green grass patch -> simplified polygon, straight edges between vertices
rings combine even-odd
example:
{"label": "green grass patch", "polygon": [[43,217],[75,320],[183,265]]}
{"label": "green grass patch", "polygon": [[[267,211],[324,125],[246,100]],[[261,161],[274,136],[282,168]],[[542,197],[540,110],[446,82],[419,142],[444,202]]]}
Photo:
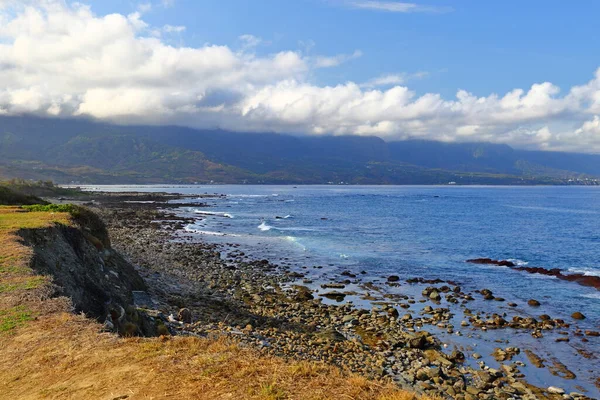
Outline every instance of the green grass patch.
{"label": "green grass patch", "polygon": [[8,332],[16,328],[33,319],[32,313],[23,306],[19,306],[11,308],[4,310],[0,310],[0,333]]}
{"label": "green grass patch", "polygon": [[26,267],[14,266],[8,266],[2,265],[2,261],[0,259],[0,274],[22,274],[27,273],[31,270],[30,269]]}
{"label": "green grass patch", "polygon": [[42,286],[46,282],[46,278],[39,276],[35,276],[20,282],[12,283],[0,283],[0,293],[14,292],[20,290],[29,290],[36,289]]}
{"label": "green grass patch", "polygon": [[259,394],[263,399],[268,400],[284,400],[288,398],[285,392],[278,387],[275,383],[270,384],[263,384],[260,389]]}
{"label": "green grass patch", "polygon": [[31,212],[61,212],[68,213],[72,215],[79,214],[80,208],[72,204],[45,204],[47,205],[39,204],[34,205],[26,205],[21,207]]}

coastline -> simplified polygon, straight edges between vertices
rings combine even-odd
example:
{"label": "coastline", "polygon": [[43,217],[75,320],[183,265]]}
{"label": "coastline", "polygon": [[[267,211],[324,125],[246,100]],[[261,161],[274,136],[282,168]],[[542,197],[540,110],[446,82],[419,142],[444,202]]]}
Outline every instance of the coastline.
{"label": "coastline", "polygon": [[[266,260],[255,260],[233,247],[224,249],[180,232],[188,221],[165,209],[163,202],[147,203],[125,203],[117,201],[96,209],[107,223],[116,248],[131,258],[150,287],[150,295],[158,300],[165,315],[176,315],[182,307],[191,311],[192,323],[181,323],[174,319],[171,324],[174,333],[195,336],[226,335],[245,345],[257,348],[266,353],[290,358],[324,361],[373,378],[390,377],[401,387],[423,393],[453,398],[564,398],[560,388],[537,388],[523,381],[522,362],[509,362],[521,351],[510,347],[499,347],[495,356],[497,360],[506,361],[502,367],[493,368],[480,361],[467,360],[474,352],[458,348],[449,348],[439,335],[428,332],[429,325],[441,328],[452,334],[459,330],[453,311],[439,305],[442,298],[454,303],[467,301],[471,294],[464,293],[457,285],[433,279],[414,280],[407,283],[424,286],[423,298],[390,298],[369,311],[346,304],[323,302],[322,298],[339,299],[345,298],[343,287],[324,287],[325,291],[317,294],[302,284],[302,272],[272,264]],[[486,322],[486,315],[471,311],[471,316],[465,316],[465,323],[480,330],[517,328],[534,332],[555,329],[548,321],[503,321],[501,316]],[[555,359],[552,366],[558,375],[569,376],[570,371]],[[399,313],[394,303],[408,310],[413,303],[421,307],[419,312]],[[405,278],[388,277],[388,285],[405,284]],[[378,291],[376,287],[363,283],[362,290]],[[536,360],[537,355],[529,350],[528,360]],[[586,398],[573,392],[570,398]]]}

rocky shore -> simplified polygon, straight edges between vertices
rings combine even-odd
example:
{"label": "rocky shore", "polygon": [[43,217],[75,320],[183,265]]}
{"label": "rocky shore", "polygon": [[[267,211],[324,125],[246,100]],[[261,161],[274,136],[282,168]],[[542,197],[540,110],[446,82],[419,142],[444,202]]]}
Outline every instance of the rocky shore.
{"label": "rocky shore", "polygon": [[[401,386],[421,393],[456,399],[580,399],[591,398],[577,392],[566,393],[559,385],[540,388],[527,383],[523,371],[527,365],[516,356],[525,353],[528,363],[539,368],[547,367],[555,375],[568,380],[575,375],[557,359],[546,360],[531,350],[506,345],[507,341],[497,340],[498,344],[491,356],[498,362],[496,367],[489,366],[473,348],[450,345],[443,339],[448,336],[474,336],[487,331],[517,329],[539,338],[549,334],[559,342],[574,337],[587,341],[597,340],[598,332],[571,328],[571,322],[544,315],[537,317],[490,313],[476,310],[471,304],[482,301],[510,302],[484,288],[474,293],[464,292],[459,282],[446,282],[436,279],[387,276],[381,283],[365,282],[348,270],[325,284],[317,292],[304,272],[265,260],[255,260],[234,245],[221,246],[201,241],[183,231],[183,227],[194,220],[177,215],[166,202],[176,200],[180,205],[185,203],[185,198],[155,194],[147,197],[128,194],[126,198],[115,195],[100,196],[88,203],[107,224],[114,248],[131,259],[148,286],[147,293],[139,292],[134,302],[149,314],[162,319],[170,334],[207,336],[226,335],[241,343],[281,357],[323,361],[370,377],[391,379]],[[420,296],[384,295],[378,285],[410,285]],[[350,296],[371,300],[372,309],[363,309],[341,301]],[[346,290],[351,285],[361,287],[361,293]]]}

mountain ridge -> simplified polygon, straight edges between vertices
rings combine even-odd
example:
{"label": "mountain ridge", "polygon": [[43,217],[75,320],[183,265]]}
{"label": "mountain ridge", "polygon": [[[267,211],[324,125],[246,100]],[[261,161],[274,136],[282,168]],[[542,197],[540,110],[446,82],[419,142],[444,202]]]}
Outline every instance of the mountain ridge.
{"label": "mountain ridge", "polygon": [[16,117],[2,116],[0,120],[0,176],[33,179],[52,179],[62,183],[74,182],[89,183],[261,183],[317,184],[321,183],[378,184],[446,184],[452,181],[458,184],[597,184],[600,176],[600,155],[535,151],[515,149],[505,144],[479,143],[450,143],[421,140],[387,141],[374,136],[295,136],[276,133],[247,133],[208,129],[202,130],[176,126],[117,125],[80,119],[57,119],[26,116]]}

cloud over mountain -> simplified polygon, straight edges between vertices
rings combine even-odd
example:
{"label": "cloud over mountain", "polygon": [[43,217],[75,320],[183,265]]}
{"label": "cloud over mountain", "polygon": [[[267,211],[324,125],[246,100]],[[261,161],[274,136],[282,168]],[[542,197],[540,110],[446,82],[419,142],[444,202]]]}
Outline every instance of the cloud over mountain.
{"label": "cloud over mountain", "polygon": [[[459,90],[454,98],[445,99],[438,93],[418,94],[407,87],[402,75],[375,77],[367,84],[345,82],[330,86],[319,86],[311,80],[311,72],[320,68],[333,68],[354,58],[369,56],[357,50],[354,54],[309,56],[295,49],[259,56],[254,49],[261,41],[248,33],[241,38],[245,45],[238,49],[223,45],[207,44],[200,47],[175,47],[154,34],[156,29],[144,21],[142,13],[97,15],[86,5],[49,0],[31,2],[0,1],[0,113],[11,115],[23,113],[58,116],[85,116],[126,123],[176,123],[199,127],[216,126],[236,130],[270,130],[296,133],[377,135],[387,139],[399,139],[411,137],[451,141],[473,141],[482,140],[531,148],[600,152],[600,129],[597,124],[600,113],[600,68],[590,81],[563,91],[551,82],[534,83],[527,89],[515,89],[505,94],[478,97],[465,90]],[[165,31],[180,32],[185,27],[173,26]]]}

